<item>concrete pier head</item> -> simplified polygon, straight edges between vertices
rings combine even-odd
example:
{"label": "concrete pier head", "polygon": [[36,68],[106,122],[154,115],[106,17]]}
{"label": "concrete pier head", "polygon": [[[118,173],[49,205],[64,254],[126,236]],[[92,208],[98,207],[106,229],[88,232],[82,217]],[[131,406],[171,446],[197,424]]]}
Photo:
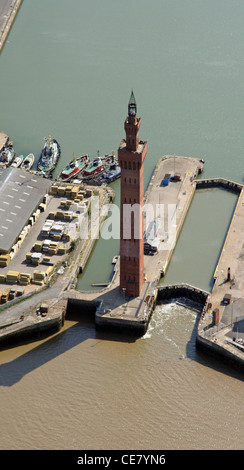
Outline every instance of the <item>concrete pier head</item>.
{"label": "concrete pier head", "polygon": [[[140,295],[132,298],[127,296],[126,291],[121,293],[119,289],[119,274],[115,279],[113,284],[106,290],[97,294],[91,294],[93,298],[99,300],[100,304],[96,312],[95,320],[97,325],[130,330],[144,334],[147,328],[157,297],[157,285],[160,278],[165,274],[190,205],[196,188],[195,178],[203,169],[203,162],[199,159],[168,155],[161,158],[156,166],[144,198],[144,204],[151,208],[154,214],[157,214],[158,204],[163,207],[164,211],[160,213],[158,219],[163,229],[157,237],[158,247],[155,253],[149,252],[144,255],[144,282]],[[144,235],[147,231],[147,216],[145,213],[144,228]],[[165,174],[170,175],[167,185],[163,185]],[[169,207],[174,208],[169,220]],[[168,230],[171,222],[172,230]]]}
{"label": "concrete pier head", "polygon": [[[190,205],[196,188],[195,178],[203,169],[203,163],[199,159],[169,155],[161,158],[156,166],[144,198],[144,203],[149,205],[155,212],[159,201],[166,208],[161,218],[161,222],[164,229],[160,238],[157,252],[152,255],[147,253],[143,257],[144,267],[142,291],[139,296],[129,297],[125,291],[121,292],[120,287],[120,257],[116,263],[115,273],[109,285],[99,291],[87,292],[79,292],[74,287],[74,283],[62,292],[60,292],[61,304],[66,301],[68,305],[68,310],[72,308],[79,312],[82,320],[83,313],[87,310],[94,312],[96,326],[108,329],[112,328],[118,331],[127,331],[137,336],[143,335],[146,331],[157,299],[158,291],[157,285],[160,278],[165,274]],[[169,230],[168,205],[174,206],[173,219],[174,237],[169,236]],[[171,174],[170,180],[167,185],[162,184],[165,174]],[[145,216],[144,225],[144,233],[146,233],[147,220]],[[60,303],[56,301],[55,305],[57,309]]]}

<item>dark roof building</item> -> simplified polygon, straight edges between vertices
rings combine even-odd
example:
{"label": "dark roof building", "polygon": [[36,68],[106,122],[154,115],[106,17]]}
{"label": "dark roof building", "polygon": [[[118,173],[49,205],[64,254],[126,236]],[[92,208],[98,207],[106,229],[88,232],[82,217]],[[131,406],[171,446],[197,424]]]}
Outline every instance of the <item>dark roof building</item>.
{"label": "dark roof building", "polygon": [[9,253],[12,247],[18,239],[19,235],[27,223],[30,217],[42,201],[44,196],[50,188],[51,182],[47,179],[40,177],[21,169],[8,167],[7,169],[0,169],[0,253]]}

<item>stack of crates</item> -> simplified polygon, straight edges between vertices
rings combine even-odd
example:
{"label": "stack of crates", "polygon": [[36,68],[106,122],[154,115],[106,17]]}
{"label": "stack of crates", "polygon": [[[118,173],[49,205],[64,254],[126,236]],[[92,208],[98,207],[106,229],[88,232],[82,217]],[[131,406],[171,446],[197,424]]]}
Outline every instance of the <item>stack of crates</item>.
{"label": "stack of crates", "polygon": [[53,195],[57,195],[58,186],[54,185],[52,185],[49,191],[50,194]]}
{"label": "stack of crates", "polygon": [[71,195],[72,190],[73,186],[72,185],[68,185],[66,188],[65,192],[66,196],[70,197]]}
{"label": "stack of crates", "polygon": [[93,194],[93,190],[88,188],[86,190],[86,195],[87,197],[91,197]]}
{"label": "stack of crates", "polygon": [[[50,238],[52,238],[56,240],[56,241],[61,239],[66,227],[66,224],[63,222],[56,222],[53,226],[51,231],[50,234]],[[55,237],[56,235],[61,236],[59,237]]]}
{"label": "stack of crates", "polygon": [[62,236],[61,234],[53,234],[52,239],[53,237],[53,240],[57,242],[61,240]]}
{"label": "stack of crates", "polygon": [[73,201],[69,200],[67,200],[66,203],[66,207],[68,210],[73,203]]}
{"label": "stack of crates", "polygon": [[64,214],[64,220],[67,222],[69,222],[73,220],[74,215],[72,211],[66,211]]}
{"label": "stack of crates", "polygon": [[49,254],[52,255],[56,255],[58,248],[59,244],[57,243],[59,242],[53,241],[50,243],[49,250]]}
{"label": "stack of crates", "polygon": [[62,255],[66,254],[66,248],[63,244],[59,246],[57,251],[58,253],[58,254]]}
{"label": "stack of crates", "polygon": [[4,292],[1,294],[1,302],[2,304],[7,302],[9,298],[9,290]]}
{"label": "stack of crates", "polygon": [[0,265],[1,267],[5,267],[8,266],[9,263],[11,259],[10,254],[5,254],[7,255],[0,255]]}
{"label": "stack of crates", "polygon": [[42,250],[43,244],[43,242],[36,242],[34,245],[34,250],[35,252],[39,252],[39,254]]}
{"label": "stack of crates", "polygon": [[33,253],[31,257],[31,264],[37,266],[38,266],[42,260],[42,254],[40,253]]}
{"label": "stack of crates", "polygon": [[31,263],[32,253],[30,252],[26,254],[26,261],[27,263]]}
{"label": "stack of crates", "polygon": [[58,186],[57,190],[57,194],[60,196],[64,196],[65,194],[65,188],[66,190],[65,186]]}
{"label": "stack of crates", "polygon": [[26,286],[30,284],[31,280],[31,275],[28,273],[20,273],[19,282],[20,285],[24,285]]}
{"label": "stack of crates", "polygon": [[39,271],[35,270],[37,271],[34,271],[32,281],[33,284],[42,285],[44,284],[45,276],[45,272]]}
{"label": "stack of crates", "polygon": [[15,289],[11,288],[13,289],[10,289],[9,294],[9,300],[13,300],[15,297],[16,293]]}
{"label": "stack of crates", "polygon": [[43,253],[49,253],[49,249],[51,241],[51,240],[46,239],[45,241],[44,239],[43,246]]}
{"label": "stack of crates", "polygon": [[73,186],[70,196],[72,200],[73,198],[73,200],[76,199],[77,196],[79,192],[79,187]]}
{"label": "stack of crates", "polygon": [[46,209],[46,204],[45,203],[41,203],[39,206],[40,212],[44,212]]}
{"label": "stack of crates", "polygon": [[62,210],[58,210],[56,213],[56,218],[60,220],[62,220],[64,217],[64,212]]}
{"label": "stack of crates", "polygon": [[[48,237],[53,224],[53,220],[49,220],[47,219],[43,227],[42,226],[41,234],[43,238],[47,238]],[[54,217],[55,219],[55,214]]]}
{"label": "stack of crates", "polygon": [[20,273],[16,271],[8,271],[7,275],[6,276],[6,282],[10,284],[17,284],[19,280]]}
{"label": "stack of crates", "polygon": [[64,210],[66,209],[66,202],[68,201],[62,200],[60,204],[61,209]]}
{"label": "stack of crates", "polygon": [[58,246],[58,242],[49,240],[45,240],[43,244],[43,252],[51,255],[55,255],[57,252]]}
{"label": "stack of crates", "polygon": [[16,295],[18,297],[22,296],[24,293],[24,289],[22,288],[17,288]]}
{"label": "stack of crates", "polygon": [[0,283],[5,283],[6,279],[6,276],[4,274],[0,274]]}
{"label": "stack of crates", "polygon": [[84,199],[84,191],[79,191],[78,195],[77,196],[78,201],[79,199],[79,202]]}

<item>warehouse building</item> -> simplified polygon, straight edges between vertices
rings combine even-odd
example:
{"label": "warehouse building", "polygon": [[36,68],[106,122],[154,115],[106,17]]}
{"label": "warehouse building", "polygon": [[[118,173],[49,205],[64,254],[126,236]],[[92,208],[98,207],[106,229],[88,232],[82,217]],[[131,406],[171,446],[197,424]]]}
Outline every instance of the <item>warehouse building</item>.
{"label": "warehouse building", "polygon": [[12,247],[16,242],[21,232],[28,223],[29,219],[36,210],[49,190],[51,183],[49,180],[35,175],[22,169],[10,167],[6,169],[0,169],[0,254],[5,254],[10,253]]}

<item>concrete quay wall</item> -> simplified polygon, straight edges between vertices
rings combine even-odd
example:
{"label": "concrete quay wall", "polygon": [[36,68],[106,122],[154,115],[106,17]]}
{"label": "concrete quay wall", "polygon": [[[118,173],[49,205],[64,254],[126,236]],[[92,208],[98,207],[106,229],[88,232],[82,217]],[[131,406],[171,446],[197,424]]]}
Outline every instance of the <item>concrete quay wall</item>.
{"label": "concrete quay wall", "polygon": [[177,298],[182,297],[201,303],[204,307],[209,296],[209,292],[205,291],[193,286],[186,283],[180,283],[182,284],[167,285],[158,287],[158,299],[160,300]]}
{"label": "concrete quay wall", "polygon": [[[67,301],[60,300],[57,304],[53,299],[52,302],[42,303],[40,306],[40,313],[37,317],[37,308],[33,309],[31,313],[23,316],[23,321],[20,317],[14,320],[9,319],[9,322],[1,323],[0,330],[0,342],[3,347],[10,344],[14,344],[18,341],[37,338],[41,335],[48,334],[55,332],[61,329],[65,320],[67,309]],[[45,311],[47,308],[47,313],[41,313],[41,307]]]}
{"label": "concrete quay wall", "polygon": [[243,185],[237,182],[220,177],[216,177],[214,178],[202,179],[196,180],[196,189],[215,188],[215,187],[227,189],[238,193],[242,190]]}
{"label": "concrete quay wall", "polygon": [[[196,341],[197,345],[230,360],[235,363],[242,366],[244,365],[244,337],[243,320],[244,312],[243,308],[244,294],[244,245],[243,241],[244,225],[244,186],[238,183],[236,183],[236,190],[239,194],[233,214],[221,252],[218,260],[214,275],[214,286],[206,302],[204,309],[198,324]],[[242,343],[231,340],[237,336]],[[228,302],[224,301],[226,294],[229,298]],[[228,280],[228,271],[230,268],[230,277]]]}
{"label": "concrete quay wall", "polygon": [[244,366],[244,356],[238,353],[237,351],[229,349],[225,344],[225,346],[222,344],[218,342],[218,338],[216,336],[213,340],[205,338],[200,334],[197,333],[196,342],[197,347],[203,349],[201,350],[207,351],[213,354],[225,359],[232,364],[239,365],[242,369]]}
{"label": "concrete quay wall", "polygon": [[14,22],[23,0],[5,0],[0,6],[0,54],[6,42],[6,41],[12,26]]}

